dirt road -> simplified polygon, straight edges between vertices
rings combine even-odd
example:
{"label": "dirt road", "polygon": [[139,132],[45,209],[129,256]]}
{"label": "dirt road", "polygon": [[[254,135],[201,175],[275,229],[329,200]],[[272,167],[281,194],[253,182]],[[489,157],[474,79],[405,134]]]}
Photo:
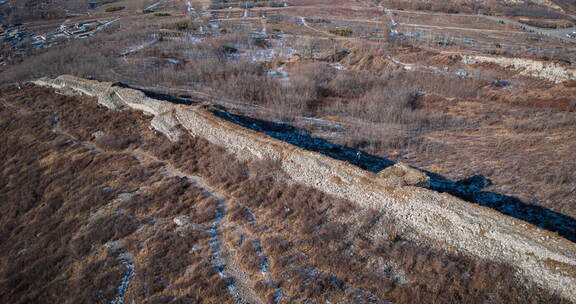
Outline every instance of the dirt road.
{"label": "dirt road", "polygon": [[564,41],[576,43],[576,39],[565,36],[568,34],[576,31],[576,27],[560,29],[547,30],[531,26],[506,18],[494,16],[478,15],[483,18],[494,21],[515,26],[523,29],[529,32],[548,36],[559,39]]}

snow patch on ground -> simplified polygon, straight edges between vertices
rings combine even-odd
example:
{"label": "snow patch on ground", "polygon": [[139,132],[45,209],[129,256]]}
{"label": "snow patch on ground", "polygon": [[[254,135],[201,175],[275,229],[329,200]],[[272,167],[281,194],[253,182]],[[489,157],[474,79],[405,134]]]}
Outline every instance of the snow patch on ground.
{"label": "snow patch on ground", "polygon": [[332,64],[330,64],[330,66],[338,70],[346,70],[348,69],[344,66],[340,64],[336,63]]}
{"label": "snow patch on ground", "polygon": [[213,30],[216,30],[220,28],[219,22],[215,20],[210,20],[212,21],[209,21],[210,28]]}
{"label": "snow patch on ground", "polygon": [[249,222],[253,222],[256,221],[256,216],[253,211],[249,206],[244,206],[244,208],[248,213],[250,216]]}
{"label": "snow patch on ground", "polygon": [[188,0],[183,1],[185,2],[186,8],[188,13],[192,16],[195,14],[195,10],[192,6],[190,1]]}
{"label": "snow patch on ground", "polygon": [[125,265],[126,271],[122,280],[120,284],[117,289],[117,295],[115,299],[109,303],[111,304],[124,304],[124,297],[128,288],[130,280],[135,273],[134,270],[135,268],[133,262],[133,256],[129,253],[126,252],[123,248],[119,248],[120,253],[119,254],[119,259],[121,263]]}
{"label": "snow patch on ground", "polygon": [[270,76],[276,78],[280,81],[286,83],[287,83],[290,81],[289,74],[285,71],[283,66],[280,66],[269,71],[268,74]]}
{"label": "snow patch on ground", "polygon": [[250,56],[252,62],[264,62],[273,60],[276,54],[276,52],[274,48],[271,48],[267,49],[262,49],[258,50],[254,53],[251,53]]}
{"label": "snow patch on ground", "polygon": [[261,273],[265,280],[273,285],[277,285],[273,299],[274,303],[275,303],[281,300],[283,296],[283,292],[281,286],[278,285],[270,278],[270,273],[269,260],[263,250],[261,246],[260,240],[256,239],[258,240],[253,241],[252,244],[256,251],[257,255],[261,259],[260,268]]}
{"label": "snow patch on ground", "polygon": [[116,18],[101,25],[96,28],[95,31],[99,31],[107,27],[111,24],[119,20],[120,20],[120,18]]}
{"label": "snow patch on ground", "polygon": [[265,278],[269,278],[269,262],[268,258],[264,253],[260,243],[260,240],[255,240],[252,244],[256,251],[258,257],[261,259],[260,270],[262,274]]}
{"label": "snow patch on ground", "polygon": [[218,227],[224,216],[224,202],[220,202],[218,207],[216,210],[216,215],[208,231],[210,235],[209,245],[212,251],[212,262],[216,269],[217,274],[226,281],[228,290],[231,296],[233,296],[238,302],[242,302],[239,292],[234,283],[233,279],[224,274],[225,265],[224,260],[222,256],[222,252],[219,244],[219,240],[220,234],[218,230]]}

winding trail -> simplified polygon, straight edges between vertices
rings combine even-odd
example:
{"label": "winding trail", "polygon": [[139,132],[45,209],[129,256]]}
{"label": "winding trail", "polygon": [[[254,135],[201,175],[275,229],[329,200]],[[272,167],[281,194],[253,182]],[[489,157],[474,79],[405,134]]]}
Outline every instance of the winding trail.
{"label": "winding trail", "polygon": [[152,11],[156,9],[159,5],[167,1],[168,0],[161,0],[151,5],[144,9],[146,11]]}
{"label": "winding trail", "polygon": [[[423,11],[405,10],[399,10],[387,8],[380,5],[376,7],[383,12],[397,26],[407,26],[419,28],[423,28],[445,30],[460,30],[464,31],[481,32],[519,34],[527,34],[534,33],[544,35],[568,42],[576,43],[576,39],[566,36],[576,30],[576,27],[556,29],[543,29],[527,25],[519,22],[515,20],[499,16],[493,16],[478,14],[459,14],[439,13]],[[444,16],[467,17],[482,18],[494,22],[512,25],[524,31],[499,30],[491,29],[483,29],[467,27],[462,27],[440,26],[420,24],[396,23],[391,15],[392,12],[404,14],[413,14],[431,16]],[[373,23],[382,23],[382,21],[369,20],[365,19],[351,19],[336,17],[331,17],[335,20],[352,22]],[[275,10],[281,10],[298,8],[303,9],[325,8],[320,6],[304,6],[292,7],[276,7]],[[310,26],[300,17],[304,26],[318,32],[330,35],[330,34],[314,28]],[[323,19],[332,18],[329,16],[324,16]]]}
{"label": "winding trail", "polygon": [[96,28],[95,31],[99,31],[104,29],[110,25],[111,24],[121,19],[119,16],[118,18],[116,18],[101,25]]}
{"label": "winding trail", "polygon": [[143,43],[139,45],[128,48],[119,55],[124,56],[131,54],[131,53],[135,53],[154,44],[160,40],[160,39],[159,35],[155,34],[153,34],[152,37],[152,39]]}
{"label": "winding trail", "polygon": [[208,231],[209,231],[211,237],[209,241],[209,244],[212,251],[212,262],[216,268],[217,274],[226,281],[227,287],[231,296],[235,298],[236,301],[240,303],[245,303],[244,298],[240,294],[235,284],[235,280],[224,272],[226,268],[226,262],[223,257],[222,252],[222,248],[220,238],[221,233],[219,232],[219,228],[224,217],[225,201],[219,201],[219,205],[216,210],[216,215]]}
{"label": "winding trail", "polygon": [[525,24],[519,22],[511,19],[496,16],[478,15],[484,18],[495,22],[499,22],[505,24],[509,24],[523,29],[526,31],[548,36],[565,41],[570,42],[576,42],[576,39],[567,37],[566,34],[576,31],[576,27],[547,30],[539,28]]}
{"label": "winding trail", "polygon": [[[252,244],[256,251],[257,255],[262,261],[260,265],[260,269],[262,275],[266,281],[272,282],[272,284],[276,284],[271,277],[270,270],[270,265],[268,256],[264,252],[259,239],[257,239],[252,242]],[[281,300],[284,295],[283,291],[281,286],[279,285],[276,289],[274,295],[273,300],[274,304]],[[250,215],[254,216],[252,212],[250,210]]]}
{"label": "winding trail", "polygon": [[[117,288],[117,292],[114,300],[110,301],[110,304],[125,304],[124,299],[130,283],[131,278],[135,275],[135,267],[133,261],[133,256],[123,248],[115,248],[118,252],[118,260],[125,266],[126,270],[122,279],[120,283]],[[86,142],[77,140],[74,136],[62,129],[61,129],[59,124],[60,120],[58,116],[52,116],[52,132],[56,134],[65,136],[69,138],[74,144],[79,144],[93,151],[104,152],[101,150],[91,142]],[[20,109],[21,107],[14,106]],[[135,304],[135,301],[130,302]],[[13,106],[15,105],[9,104]]]}
{"label": "winding trail", "polygon": [[[209,243],[213,254],[213,262],[216,266],[218,275],[226,280],[228,289],[231,295],[235,298],[238,303],[245,304],[264,304],[252,287],[253,285],[249,277],[239,266],[231,253],[232,249],[227,247],[225,242],[221,240],[221,230],[230,224],[225,217],[226,209],[230,198],[222,192],[208,184],[202,177],[185,173],[177,169],[169,162],[164,161],[141,149],[127,150],[119,153],[124,153],[129,154],[136,158],[143,166],[155,162],[163,163],[163,174],[168,177],[176,176],[187,179],[193,183],[205,193],[218,199],[218,207],[216,211],[216,216],[208,230],[211,236]],[[130,280],[134,274],[134,267],[131,254],[120,248],[119,251],[119,261],[126,266],[126,272],[117,290],[117,297],[109,304],[124,304],[124,297],[129,286]],[[90,149],[101,153],[105,152],[91,142],[87,141],[81,141],[77,139],[69,133],[59,127],[59,118],[55,115],[52,120],[52,132],[68,137],[72,141],[76,144],[80,144]],[[13,104],[4,101],[1,103],[9,106]]]}
{"label": "winding trail", "polygon": [[[325,35],[331,36],[338,37],[338,36],[315,28],[311,26],[306,22],[305,17],[299,16],[299,18],[301,21],[302,25],[314,31],[321,33]],[[340,36],[339,38],[341,38]]]}
{"label": "winding trail", "polygon": [[[449,29],[474,31],[483,32],[520,33],[537,33],[568,42],[576,42],[576,39],[567,37],[566,34],[576,31],[576,27],[547,30],[524,24],[512,19],[499,16],[494,16],[479,14],[460,14],[438,13],[422,11],[389,9],[385,9],[387,12],[405,13],[432,16],[446,16],[467,17],[482,18],[494,22],[512,25],[525,31],[524,32],[520,31],[493,30],[487,29],[479,29],[456,27],[450,27],[415,24],[402,24],[400,25],[419,27],[442,29]],[[380,10],[385,8],[379,6]]]}
{"label": "winding trail", "polygon": [[227,282],[227,287],[231,296],[235,298],[238,303],[245,304],[262,304],[264,303],[253,289],[253,284],[248,276],[236,262],[231,251],[233,250],[227,247],[225,242],[221,240],[221,232],[223,228],[227,227],[229,223],[225,216],[227,207],[230,200],[228,196],[219,190],[209,185],[202,177],[194,175],[187,174],[177,169],[170,163],[162,160],[140,149],[129,152],[145,165],[151,162],[158,162],[163,163],[164,174],[169,177],[176,176],[187,179],[203,190],[203,192],[218,199],[218,206],[216,210],[216,215],[208,230],[211,237],[209,241],[210,248],[212,251],[212,263],[216,266],[217,274]]}

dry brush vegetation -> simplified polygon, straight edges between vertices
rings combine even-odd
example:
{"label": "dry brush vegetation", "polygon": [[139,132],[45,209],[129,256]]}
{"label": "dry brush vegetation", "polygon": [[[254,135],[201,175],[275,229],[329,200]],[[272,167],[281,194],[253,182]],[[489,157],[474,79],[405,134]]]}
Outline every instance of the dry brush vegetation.
{"label": "dry brush vegetation", "polygon": [[[375,44],[270,37],[265,44],[258,43],[247,26],[222,23],[219,34],[200,41],[186,39],[187,35],[197,33],[199,23],[190,23],[190,28],[175,36],[162,30],[166,22],[161,18],[154,18],[136,31],[137,24],[132,24],[129,31],[121,31],[116,26],[107,30],[106,39],[96,37],[49,50],[11,67],[0,75],[6,82],[67,73],[85,77],[124,82],[154,88],[175,87],[187,89],[193,87],[219,98],[242,105],[259,105],[241,113],[257,118],[287,122],[306,129],[316,136],[382,157],[404,162],[458,180],[473,175],[482,175],[495,181],[490,190],[517,197],[526,203],[539,205],[573,217],[574,170],[570,170],[570,152],[575,148],[569,145],[563,150],[553,151],[557,137],[546,135],[569,136],[576,122],[573,102],[567,96],[574,93],[574,88],[566,84],[553,85],[546,82],[512,76],[508,71],[488,65],[480,65],[470,69],[458,62],[458,56],[446,56],[427,49],[397,44],[393,41]],[[149,40],[150,34],[159,32],[161,40],[133,55],[119,57],[120,53],[130,47]],[[299,61],[292,61],[280,56],[255,60],[253,56],[257,57],[275,50],[278,44],[298,55]],[[521,155],[508,148],[513,141],[515,146],[537,147],[539,153]],[[509,77],[513,79],[509,87],[502,89],[493,84]],[[268,21],[273,26],[281,27],[289,18],[279,17]],[[413,64],[410,70],[392,60],[394,56]],[[288,81],[271,73],[280,69],[287,73]],[[536,174],[533,169],[534,158],[544,161]],[[325,121],[321,126],[311,126],[309,118]],[[467,76],[456,74],[465,67]],[[474,132],[479,132],[485,136],[480,141]],[[507,136],[494,136],[496,131]]]}
{"label": "dry brush vegetation", "polygon": [[[5,211],[0,217],[0,299],[12,303],[85,302],[107,303],[113,300],[126,273],[122,252],[131,253],[135,270],[125,296],[140,303],[233,303],[228,281],[217,274],[209,230],[220,207],[219,201],[189,179],[163,175],[168,163],[187,174],[199,176],[229,196],[221,242],[233,250],[228,253],[246,275],[253,291],[266,303],[338,302],[369,303],[376,298],[397,303],[559,303],[563,301],[520,278],[512,267],[440,250],[430,245],[406,240],[386,214],[362,209],[303,185],[295,184],[272,162],[241,162],[224,150],[201,139],[184,136],[178,143],[171,143],[148,128],[149,119],[134,111],[112,112],[97,106],[95,100],[54,94],[51,90],[22,85],[25,89],[6,88],[0,97],[0,201]],[[392,39],[379,43],[280,37],[278,33],[301,25],[299,19],[283,16],[268,19],[273,32],[266,39],[254,38],[254,24],[249,26],[223,22],[208,39],[189,39],[208,23],[177,16],[169,20],[159,13],[144,21],[114,26],[91,39],[70,41],[46,50],[33,50],[29,59],[15,59],[0,75],[3,84],[66,74],[155,88],[174,87],[198,90],[239,106],[239,114],[261,119],[290,123],[317,137],[434,172],[457,181],[476,174],[494,180],[487,190],[520,198],[522,202],[542,206],[565,215],[576,217],[574,206],[576,105],[568,96],[576,93],[573,82],[555,84],[518,76],[488,63],[470,68],[458,62],[458,57],[408,45]],[[408,4],[401,1],[387,1],[395,8],[430,10],[442,12],[474,12],[479,9],[531,17],[538,9],[529,6],[479,7],[462,5],[458,2]],[[154,38],[159,40],[136,53],[120,56],[125,50]],[[265,56],[281,45],[299,56]],[[133,151],[144,151],[158,158],[160,162],[139,160]],[[179,226],[172,220],[184,214],[190,225]],[[510,87],[502,88],[495,84],[510,78]],[[548,19],[567,18],[549,11]],[[324,123],[319,126],[309,123],[313,118]],[[455,73],[464,68],[467,76]]]}
{"label": "dry brush vegetation", "polygon": [[[29,88],[24,91],[4,92],[3,97],[10,101],[0,103],[2,134],[2,170],[0,199],[3,208],[0,243],[3,253],[0,263],[0,297],[4,303],[70,303],[77,302],[108,303],[115,298],[126,269],[119,257],[122,252],[133,254],[136,273],[130,283],[129,295],[153,303],[161,303],[178,295],[180,302],[224,303],[230,298],[223,292],[227,283],[215,273],[207,247],[208,233],[198,228],[180,233],[175,230],[173,220],[174,214],[187,214],[194,223],[206,226],[215,214],[214,200],[188,181],[177,177],[166,178],[157,173],[162,164],[143,165],[131,155],[122,151],[149,136],[151,140],[164,140],[146,132],[146,121],[138,112],[110,113],[96,106],[94,100],[56,95],[46,90]],[[112,134],[111,139],[90,144],[96,130]],[[153,192],[152,200],[138,201],[140,192]],[[165,293],[167,284],[177,284],[177,294]],[[202,243],[204,250],[192,251],[194,244]],[[135,141],[125,145],[123,137],[132,137]],[[128,203],[123,200],[135,196]]]}
{"label": "dry brush vegetation", "polygon": [[[353,303],[367,303],[376,298],[397,303],[458,301],[514,303],[562,301],[517,277],[515,270],[510,267],[438,250],[425,244],[408,241],[386,214],[360,209],[352,204],[290,181],[273,162],[240,162],[232,155],[200,138],[185,136],[178,142],[171,143],[147,129],[148,119],[133,111],[114,112],[98,107],[93,99],[53,94],[49,89],[27,87],[23,90],[11,89],[3,92],[1,106],[3,135],[2,165],[2,200],[8,209],[2,220],[2,244],[4,253],[0,266],[2,285],[0,296],[4,301],[19,303],[62,301],[107,302],[114,298],[126,269],[117,256],[123,252],[132,255],[135,270],[125,296],[138,302],[225,303],[234,301],[226,291],[227,282],[218,276],[210,249],[209,226],[216,216],[217,202],[192,182],[178,177],[165,177],[160,173],[167,163],[189,174],[199,176],[230,196],[225,212],[228,223],[222,231],[223,241],[233,252],[233,259],[246,273],[255,292],[267,303],[342,301]],[[156,156],[161,162],[144,163],[132,154],[136,148]],[[186,215],[189,226],[178,227],[172,219]],[[98,130],[108,134],[107,139],[93,138]],[[73,291],[71,284],[83,292]]]}

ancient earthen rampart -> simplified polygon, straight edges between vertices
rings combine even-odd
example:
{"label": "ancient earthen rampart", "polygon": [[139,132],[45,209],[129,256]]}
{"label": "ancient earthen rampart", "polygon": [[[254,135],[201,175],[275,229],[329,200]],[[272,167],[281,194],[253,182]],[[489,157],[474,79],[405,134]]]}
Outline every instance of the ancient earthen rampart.
{"label": "ancient earthen rampart", "polygon": [[481,258],[507,263],[517,268],[522,275],[548,290],[552,290],[565,298],[576,302],[576,245],[554,234],[517,219],[503,215],[490,209],[466,202],[453,196],[411,185],[425,182],[425,176],[401,166],[392,169],[404,171],[399,175],[390,170],[377,174],[363,170],[348,163],[330,158],[322,154],[305,150],[282,141],[248,129],[221,118],[199,106],[178,105],[148,98],[140,91],[69,76],[61,76],[55,79],[39,79],[34,84],[62,89],[71,89],[97,98],[102,105],[112,109],[131,108],[141,110],[154,117],[151,126],[175,141],[180,135],[177,127],[180,126],[194,136],[199,136],[236,154],[239,159],[273,159],[278,161],[285,172],[294,180],[333,195],[352,201],[361,207],[380,210],[411,232],[410,237],[447,250],[460,252]]}

